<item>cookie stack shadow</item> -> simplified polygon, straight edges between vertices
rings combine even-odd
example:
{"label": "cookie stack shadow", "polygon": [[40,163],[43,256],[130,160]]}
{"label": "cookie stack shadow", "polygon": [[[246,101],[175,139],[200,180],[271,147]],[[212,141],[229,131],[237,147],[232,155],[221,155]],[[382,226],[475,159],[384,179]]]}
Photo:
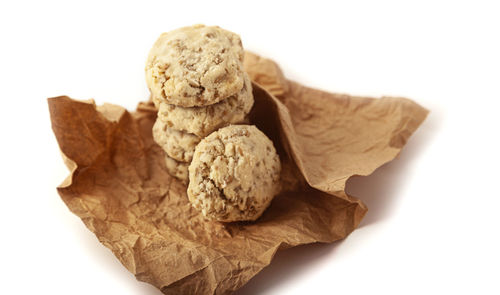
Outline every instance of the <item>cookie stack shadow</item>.
{"label": "cookie stack shadow", "polygon": [[158,116],[153,128],[153,138],[165,152],[165,162],[168,173],[186,183],[188,182],[188,170],[197,144],[205,137],[222,127],[234,124],[248,123],[247,116],[254,103],[250,78],[243,70],[243,61],[244,53],[240,37],[234,33],[215,27],[198,25],[175,30],[161,35],[150,51],[146,65],[146,79],[153,102],[158,110]]}

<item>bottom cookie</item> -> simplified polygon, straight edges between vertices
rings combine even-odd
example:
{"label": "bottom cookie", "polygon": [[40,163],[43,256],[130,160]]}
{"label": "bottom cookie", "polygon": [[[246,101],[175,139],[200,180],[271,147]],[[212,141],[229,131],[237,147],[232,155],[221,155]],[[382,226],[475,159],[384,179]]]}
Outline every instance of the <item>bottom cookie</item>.
{"label": "bottom cookie", "polygon": [[188,168],[190,163],[177,161],[167,155],[165,155],[165,161],[167,172],[172,176],[182,181],[186,184],[187,184],[189,178],[188,173]]}
{"label": "bottom cookie", "polygon": [[[191,162],[196,145],[200,142],[201,138],[196,135],[183,131],[177,130],[161,120],[157,119],[153,127],[153,137],[156,143],[161,146],[168,156],[177,161],[184,162]],[[235,123],[235,125],[250,124],[250,121],[248,115],[240,122]]]}
{"label": "bottom cookie", "polygon": [[185,162],[190,162],[196,146],[201,139],[197,136],[193,134],[178,130],[174,128],[168,126],[168,124],[159,119],[157,119],[153,127],[153,137],[156,143],[161,146],[168,156],[178,161]]}

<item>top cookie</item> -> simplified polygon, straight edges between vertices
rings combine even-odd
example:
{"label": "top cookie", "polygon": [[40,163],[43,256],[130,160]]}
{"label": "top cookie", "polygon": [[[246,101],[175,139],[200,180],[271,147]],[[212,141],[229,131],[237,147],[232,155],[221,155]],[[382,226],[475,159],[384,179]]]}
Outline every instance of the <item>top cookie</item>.
{"label": "top cookie", "polygon": [[270,139],[254,126],[246,125],[233,125],[222,128],[203,139],[196,147],[192,162],[189,167],[189,174],[188,197],[193,206],[201,211],[207,218],[225,222],[257,219],[269,205],[274,196],[280,191],[279,178],[281,167],[279,158]]}
{"label": "top cookie", "polygon": [[243,86],[244,80],[242,63],[244,54],[240,36],[215,26],[196,25],[189,27],[185,27],[162,34],[150,50],[146,65],[146,82],[154,98],[162,100],[166,103],[186,107],[211,105],[218,102],[238,92]]}

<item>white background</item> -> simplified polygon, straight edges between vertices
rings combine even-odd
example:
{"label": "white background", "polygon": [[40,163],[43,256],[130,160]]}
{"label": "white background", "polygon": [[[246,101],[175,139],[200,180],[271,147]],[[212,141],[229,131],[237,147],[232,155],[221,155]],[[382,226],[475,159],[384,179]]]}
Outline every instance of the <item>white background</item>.
{"label": "white background", "polygon": [[431,111],[429,117],[409,141],[399,158],[369,176],[349,180],[348,191],[366,202],[370,210],[359,228],[343,241],[332,244],[304,246],[278,254],[275,261],[237,294],[499,294],[500,252],[498,211],[500,204],[499,182],[500,72],[500,10],[494,1],[379,1],[349,1],[343,4],[311,1],[279,4],[271,1],[241,1],[185,3],[181,1],[142,2],[134,5],[122,2],[86,1],[78,4],[68,1],[2,1],[0,5],[1,182],[0,294],[161,294],[153,287],[137,281],[60,200],[54,188],[68,175],[51,129],[46,98],[64,94],[81,99],[94,98],[98,104],[109,102],[123,105],[132,110],[139,100],[147,99],[143,70],[147,51],[161,32],[196,23],[216,24],[240,34],[246,48],[279,62],[288,77],[328,91],[372,96],[389,95],[410,97]]}

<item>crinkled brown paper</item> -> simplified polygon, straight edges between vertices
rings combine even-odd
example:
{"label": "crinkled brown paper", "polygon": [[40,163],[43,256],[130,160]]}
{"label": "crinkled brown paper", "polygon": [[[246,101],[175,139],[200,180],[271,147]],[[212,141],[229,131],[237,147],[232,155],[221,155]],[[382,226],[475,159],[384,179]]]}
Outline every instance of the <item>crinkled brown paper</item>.
{"label": "crinkled brown paper", "polygon": [[408,99],[387,97],[377,99],[328,93],[306,87],[286,79],[274,61],[247,53],[245,67],[254,82],[254,93],[256,102],[250,119],[273,140],[283,164],[282,180],[284,191],[278,195],[261,218],[255,222],[223,224],[204,220],[199,212],[191,208],[186,195],[186,186],[168,175],[164,166],[163,151],[153,142],[151,130],[156,117],[156,111],[150,102],[139,103],[136,112],[130,113],[120,106],[106,104],[98,107],[91,101],[84,102],[65,97],[52,98],[48,100],[53,129],[71,175],[58,187],[58,192],[70,210],[81,218],[85,224],[137,279],[154,285],[166,294],[227,294],[241,287],[271,262],[276,251],[298,245],[319,242],[331,242],[344,238],[357,227],[367,210],[361,201],[345,193],[345,183],[352,175],[368,175],[378,167],[394,158],[427,115],[428,111]]}

